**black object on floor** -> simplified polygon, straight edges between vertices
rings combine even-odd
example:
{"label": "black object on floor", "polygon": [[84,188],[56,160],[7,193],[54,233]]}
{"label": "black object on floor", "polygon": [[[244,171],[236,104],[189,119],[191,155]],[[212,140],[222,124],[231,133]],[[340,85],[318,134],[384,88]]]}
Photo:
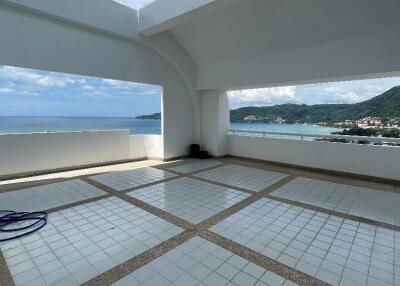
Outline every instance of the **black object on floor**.
{"label": "black object on floor", "polygon": [[198,144],[194,144],[190,145],[190,151],[189,153],[190,157],[198,157],[198,156],[200,152],[200,145]]}
{"label": "black object on floor", "polygon": [[202,159],[206,159],[210,158],[209,153],[206,151],[200,151],[198,155],[198,158]]}
{"label": "black object on floor", "polygon": [[0,210],[0,233],[9,233],[10,235],[3,238],[0,237],[0,242],[8,241],[22,237],[33,233],[39,230],[44,227],[47,223],[47,218],[48,216],[46,212],[18,212],[7,210]]}
{"label": "black object on floor", "polygon": [[190,149],[189,153],[190,157],[202,159],[207,159],[211,157],[207,151],[202,151],[199,144],[192,144],[191,146],[190,144]]}

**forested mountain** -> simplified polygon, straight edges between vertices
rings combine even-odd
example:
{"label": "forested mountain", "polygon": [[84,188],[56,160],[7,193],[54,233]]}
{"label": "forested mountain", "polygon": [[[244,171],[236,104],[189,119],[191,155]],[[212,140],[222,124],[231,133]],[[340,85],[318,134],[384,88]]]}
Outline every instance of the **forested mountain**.
{"label": "forested mountain", "polygon": [[[327,104],[311,105],[285,104],[272,106],[258,107],[244,107],[230,111],[231,121],[236,122],[244,121],[245,117],[253,115],[257,120],[266,122],[273,121],[278,117],[286,120],[286,123],[292,123],[296,122],[305,123],[313,123],[324,122],[328,123],[341,122],[347,120],[354,120],[369,116],[384,118],[391,118],[400,117],[400,86],[397,86],[369,100],[363,102],[352,104]],[[146,115],[135,117],[138,119],[161,119],[161,113],[157,113],[150,115]]]}
{"label": "forested mountain", "polygon": [[258,119],[262,119],[265,121],[272,121],[278,117],[285,119],[286,123],[303,122],[311,123],[326,122],[328,123],[339,122],[346,120],[354,120],[369,116],[384,118],[389,118],[400,117],[400,86],[392,88],[384,93],[369,100],[363,102],[352,104],[330,104],[308,105],[288,104],[260,107],[247,107],[231,110],[231,121],[243,121],[245,117],[253,115]]}

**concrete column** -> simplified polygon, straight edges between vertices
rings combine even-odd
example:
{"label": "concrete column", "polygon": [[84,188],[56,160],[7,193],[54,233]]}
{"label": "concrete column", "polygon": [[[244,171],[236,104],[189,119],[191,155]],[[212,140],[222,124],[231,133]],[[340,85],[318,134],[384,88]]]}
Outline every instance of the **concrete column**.
{"label": "concrete column", "polygon": [[221,156],[226,155],[227,150],[226,146],[227,140],[227,134],[229,127],[229,123],[230,119],[228,99],[226,91],[216,90],[206,90],[201,92],[201,142],[202,148],[214,156]]}

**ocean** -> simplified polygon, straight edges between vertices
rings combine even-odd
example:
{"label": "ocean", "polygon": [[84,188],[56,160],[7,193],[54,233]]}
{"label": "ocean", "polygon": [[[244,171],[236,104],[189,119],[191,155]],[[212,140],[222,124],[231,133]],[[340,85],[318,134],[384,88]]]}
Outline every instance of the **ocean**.
{"label": "ocean", "polygon": [[[157,120],[142,120],[130,118],[116,117],[0,117],[0,134],[32,133],[37,132],[77,131],[90,130],[101,130],[124,129],[129,129],[131,134],[161,134],[161,121]],[[329,134],[334,131],[338,131],[339,129],[323,127],[311,125],[287,124],[242,123],[231,123],[231,129],[262,130],[284,132],[307,133],[314,133],[324,135]]]}
{"label": "ocean", "polygon": [[283,132],[294,133],[310,133],[315,134],[328,135],[332,132],[338,131],[342,131],[344,129],[339,129],[335,128],[318,126],[317,125],[301,124],[279,124],[257,123],[239,123],[233,122],[230,125],[231,130],[232,129],[250,130],[259,131]]}
{"label": "ocean", "polygon": [[116,117],[0,117],[0,134],[6,134],[44,132],[71,131],[100,130],[129,129],[131,134],[161,134],[161,124],[159,120],[142,120],[130,118]]}

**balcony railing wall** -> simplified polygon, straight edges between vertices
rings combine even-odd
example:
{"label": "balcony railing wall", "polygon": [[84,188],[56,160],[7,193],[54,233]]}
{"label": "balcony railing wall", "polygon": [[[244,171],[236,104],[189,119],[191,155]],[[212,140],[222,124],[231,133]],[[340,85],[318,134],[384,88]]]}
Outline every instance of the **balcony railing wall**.
{"label": "balcony railing wall", "polygon": [[[368,145],[324,142],[305,140],[308,137],[315,137],[311,134],[283,133],[234,130],[230,130],[228,136],[228,154],[234,156],[245,157],[287,164],[334,171],[389,179],[400,180],[399,161],[400,163],[400,147]],[[400,139],[375,138],[371,138],[371,140],[400,142]],[[347,139],[364,140],[366,137],[353,137],[355,138],[346,137]],[[280,138],[269,138],[264,136],[280,136]],[[292,140],[294,136],[299,140]],[[319,138],[327,136],[318,135]]]}
{"label": "balcony railing wall", "polygon": [[12,134],[0,135],[0,178],[6,176],[28,173],[36,173],[44,171],[53,171],[57,169],[68,169],[77,167],[98,165],[135,159],[156,158],[162,158],[162,136],[158,135],[130,135],[128,130],[113,130],[109,131],[58,132],[50,133]]}

